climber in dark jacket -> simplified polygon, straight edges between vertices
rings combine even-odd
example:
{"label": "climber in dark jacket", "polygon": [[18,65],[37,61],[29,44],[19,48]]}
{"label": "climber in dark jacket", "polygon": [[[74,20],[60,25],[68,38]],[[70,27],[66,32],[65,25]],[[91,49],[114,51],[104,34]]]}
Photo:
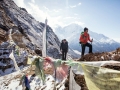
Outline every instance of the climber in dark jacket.
{"label": "climber in dark jacket", "polygon": [[62,60],[66,60],[66,56],[68,51],[68,41],[67,43],[66,39],[63,39],[60,46],[60,50],[62,53]]}

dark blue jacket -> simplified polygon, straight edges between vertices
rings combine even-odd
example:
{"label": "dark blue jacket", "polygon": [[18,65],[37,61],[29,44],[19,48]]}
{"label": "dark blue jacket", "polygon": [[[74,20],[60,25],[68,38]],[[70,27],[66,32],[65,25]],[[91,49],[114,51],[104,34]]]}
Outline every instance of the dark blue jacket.
{"label": "dark blue jacket", "polygon": [[63,41],[60,46],[60,50],[65,51],[67,52],[68,50],[68,43],[67,40],[64,44]]}

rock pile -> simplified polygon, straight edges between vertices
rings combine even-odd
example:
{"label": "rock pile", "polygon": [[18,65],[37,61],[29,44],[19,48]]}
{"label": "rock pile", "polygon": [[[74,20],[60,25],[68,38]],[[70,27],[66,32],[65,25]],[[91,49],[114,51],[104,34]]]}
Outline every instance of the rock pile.
{"label": "rock pile", "polygon": [[120,61],[120,48],[117,48],[116,50],[112,52],[108,52],[96,53],[87,54],[80,58],[79,61],[104,61],[113,60]]}

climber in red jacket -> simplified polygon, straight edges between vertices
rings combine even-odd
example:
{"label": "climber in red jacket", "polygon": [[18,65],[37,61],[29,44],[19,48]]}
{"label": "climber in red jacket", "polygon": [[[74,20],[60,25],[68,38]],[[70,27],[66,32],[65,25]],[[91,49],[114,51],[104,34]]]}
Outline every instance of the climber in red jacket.
{"label": "climber in red jacket", "polygon": [[91,41],[90,38],[88,31],[88,28],[85,27],[84,30],[85,31],[81,33],[80,38],[79,40],[81,45],[82,51],[81,56],[83,56],[85,51],[85,48],[86,46],[89,47],[89,53],[92,53],[92,44],[88,43],[88,41],[93,42],[93,38]]}

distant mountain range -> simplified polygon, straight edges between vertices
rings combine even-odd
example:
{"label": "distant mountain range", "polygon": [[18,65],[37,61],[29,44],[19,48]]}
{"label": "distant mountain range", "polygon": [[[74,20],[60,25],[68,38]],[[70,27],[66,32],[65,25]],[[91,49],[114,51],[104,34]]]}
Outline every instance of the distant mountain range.
{"label": "distant mountain range", "polygon": [[[80,34],[83,30],[83,29],[80,25],[76,24],[70,24],[70,25],[63,27],[58,26],[55,28],[55,32],[59,38],[59,39],[63,40],[61,39],[66,38],[68,40],[69,44],[69,45],[72,49],[77,50],[81,52],[81,45],[79,44],[79,40]],[[91,30],[87,31],[89,32],[91,38],[93,38],[93,44],[92,42],[93,48],[93,52],[105,52],[112,51],[119,47],[120,47],[120,43],[117,42],[109,38],[102,34],[99,34],[91,31]],[[85,51],[88,52],[88,50]]]}

